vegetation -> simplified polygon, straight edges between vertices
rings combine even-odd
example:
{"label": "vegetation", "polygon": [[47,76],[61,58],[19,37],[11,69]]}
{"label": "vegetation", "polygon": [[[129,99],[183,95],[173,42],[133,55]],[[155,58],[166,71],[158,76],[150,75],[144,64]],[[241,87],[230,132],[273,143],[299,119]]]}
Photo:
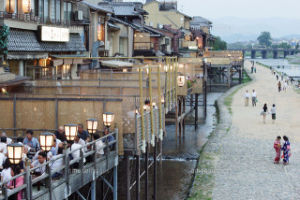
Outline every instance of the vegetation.
{"label": "vegetation", "polygon": [[[0,60],[1,59],[0,62],[2,62],[4,58],[4,56],[6,56],[8,52],[7,49],[7,40],[9,33],[9,28],[5,25],[4,25],[0,27]],[[2,57],[2,60],[1,58]]]}
{"label": "vegetation", "polygon": [[215,50],[226,50],[227,48],[227,43],[220,38],[221,37],[216,37],[212,45],[214,51]]}
{"label": "vegetation", "polygon": [[272,43],[272,40],[270,32],[262,32],[258,38],[257,39],[260,45],[262,45],[266,47],[270,47]]}
{"label": "vegetation", "polygon": [[277,44],[271,45],[273,46],[271,47],[276,49],[277,48],[286,49],[290,49],[291,47],[291,45],[285,42],[280,43],[282,44]]}

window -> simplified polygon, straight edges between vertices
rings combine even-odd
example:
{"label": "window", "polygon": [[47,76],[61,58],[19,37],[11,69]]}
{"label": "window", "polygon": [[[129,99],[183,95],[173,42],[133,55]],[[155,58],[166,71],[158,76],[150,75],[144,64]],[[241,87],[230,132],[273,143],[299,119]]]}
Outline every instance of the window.
{"label": "window", "polygon": [[100,41],[105,41],[105,23],[103,18],[101,17],[99,17],[99,20],[97,30],[97,39]]}
{"label": "window", "polygon": [[70,23],[70,22],[72,18],[72,3],[70,3],[64,2],[64,22],[66,23]]}
{"label": "window", "polygon": [[56,0],[55,11],[56,12],[55,15],[56,21],[57,23],[61,22],[61,10],[60,12],[61,6],[61,0]]}

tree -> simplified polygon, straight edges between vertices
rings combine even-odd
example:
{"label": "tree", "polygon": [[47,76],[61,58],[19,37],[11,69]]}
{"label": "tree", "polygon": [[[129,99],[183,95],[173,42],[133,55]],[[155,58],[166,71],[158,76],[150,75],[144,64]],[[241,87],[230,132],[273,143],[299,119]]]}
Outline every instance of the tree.
{"label": "tree", "polygon": [[5,25],[4,25],[0,27],[0,65],[3,62],[4,58],[7,54],[8,53],[7,48],[7,40],[9,33],[9,28]]}
{"label": "tree", "polygon": [[281,45],[280,43],[278,47],[284,49],[290,49],[291,47],[291,45],[285,42],[282,42]]}
{"label": "tree", "polygon": [[227,48],[227,43],[220,38],[221,37],[216,37],[214,41],[213,42],[213,46],[212,44],[213,50],[226,50]]}
{"label": "tree", "polygon": [[257,39],[260,45],[262,45],[266,47],[270,47],[272,43],[272,40],[270,32],[262,32],[258,38]]}
{"label": "tree", "polygon": [[300,49],[299,48],[299,43],[297,43],[295,47],[296,50]]}

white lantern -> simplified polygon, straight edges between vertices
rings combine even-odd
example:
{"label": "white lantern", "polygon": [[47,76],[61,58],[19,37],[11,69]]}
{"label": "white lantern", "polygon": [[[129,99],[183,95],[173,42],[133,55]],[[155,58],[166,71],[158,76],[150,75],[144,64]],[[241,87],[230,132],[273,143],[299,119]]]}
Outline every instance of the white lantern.
{"label": "white lantern", "polygon": [[16,0],[7,0],[6,3],[6,12],[10,14],[14,13],[15,11]]}
{"label": "white lantern", "polygon": [[110,128],[114,120],[114,113],[110,112],[105,112],[103,115],[103,122],[105,126],[109,128],[109,126]]}
{"label": "white lantern", "polygon": [[78,125],[76,124],[68,124],[64,126],[65,128],[65,135],[67,140],[69,141],[73,141],[77,135],[78,133]]}
{"label": "white lantern", "polygon": [[168,70],[168,66],[166,65],[164,65],[164,71],[167,72]]}
{"label": "white lantern", "polygon": [[181,75],[177,77],[177,83],[179,87],[183,87],[185,83],[185,76]]}
{"label": "white lantern", "polygon": [[54,143],[54,135],[51,133],[47,132],[45,133],[41,133],[39,138],[40,144],[40,146],[44,151],[49,152],[51,149]]}
{"label": "white lantern", "polygon": [[30,13],[31,9],[31,1],[29,0],[22,0],[22,5],[23,11],[25,14]]}
{"label": "white lantern", "polygon": [[20,163],[23,157],[23,148],[24,148],[22,144],[16,143],[12,143],[14,144],[8,144],[7,147],[8,158],[11,164],[12,164],[16,165]]}
{"label": "white lantern", "polygon": [[93,119],[89,119],[85,122],[87,122],[87,129],[90,134],[95,134],[97,130],[98,125],[98,121],[99,120],[95,119],[91,118]]}
{"label": "white lantern", "polygon": [[165,99],[163,95],[161,98],[161,103],[164,104],[165,103]]}

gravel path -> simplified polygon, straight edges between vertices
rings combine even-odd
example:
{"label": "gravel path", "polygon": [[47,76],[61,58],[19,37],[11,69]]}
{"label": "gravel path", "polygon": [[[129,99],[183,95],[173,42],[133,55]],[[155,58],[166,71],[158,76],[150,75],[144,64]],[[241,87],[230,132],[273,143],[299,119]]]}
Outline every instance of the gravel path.
{"label": "gravel path", "polygon": [[[212,195],[213,199],[219,200],[269,200],[281,199],[290,200],[300,200],[300,96],[290,87],[286,93],[278,93],[277,88],[277,83],[275,77],[271,74],[270,70],[261,66],[257,66],[257,74],[254,75],[254,81],[245,87],[239,90],[233,97],[232,110],[232,126],[228,134],[227,134],[219,140],[218,149],[220,153],[215,170],[215,185]],[[292,155],[289,166],[278,165],[274,165],[273,161],[275,154],[273,147],[273,142],[277,135],[287,135],[290,139],[292,151]],[[277,107],[277,120],[275,124],[272,124],[270,115],[268,115],[266,125],[262,121],[262,116],[259,115],[263,107],[263,103],[268,103],[268,107],[271,108],[271,104],[275,103]],[[258,99],[258,104],[256,108],[244,106],[244,102],[243,95],[246,89],[251,90],[256,88]],[[247,61],[245,67],[249,70],[251,64]]]}

